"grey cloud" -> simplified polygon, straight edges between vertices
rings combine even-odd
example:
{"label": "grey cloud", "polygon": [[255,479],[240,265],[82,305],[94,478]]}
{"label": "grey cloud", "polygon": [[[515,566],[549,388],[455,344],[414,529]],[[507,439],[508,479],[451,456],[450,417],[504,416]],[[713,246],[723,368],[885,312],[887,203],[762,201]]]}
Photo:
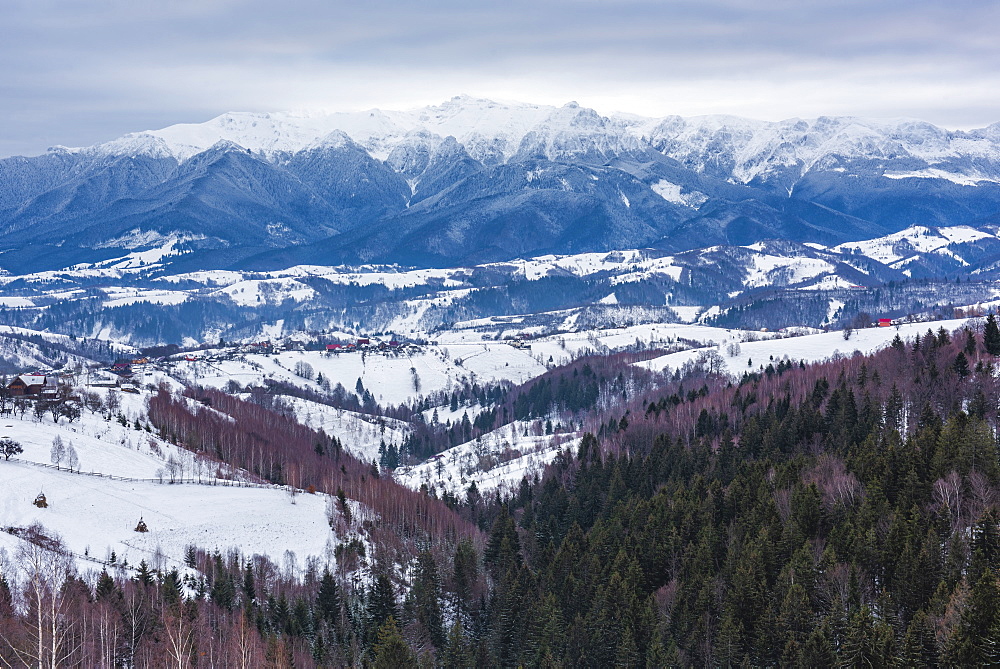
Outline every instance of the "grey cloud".
{"label": "grey cloud", "polygon": [[[50,143],[85,144],[147,127],[200,119],[232,109],[271,109],[292,106],[391,106],[464,92],[551,102],[553,96],[597,101],[616,109],[615,99],[640,107],[635,111],[660,114],[711,111],[777,117],[831,112],[921,117],[945,125],[981,125],[1000,119],[1000,53],[992,27],[1000,24],[1000,8],[988,2],[843,2],[722,0],[695,2],[565,0],[503,3],[369,1],[365,2],[230,0],[130,1],[15,0],[0,10],[0,154],[38,152]],[[946,103],[924,92],[948,90]]]}

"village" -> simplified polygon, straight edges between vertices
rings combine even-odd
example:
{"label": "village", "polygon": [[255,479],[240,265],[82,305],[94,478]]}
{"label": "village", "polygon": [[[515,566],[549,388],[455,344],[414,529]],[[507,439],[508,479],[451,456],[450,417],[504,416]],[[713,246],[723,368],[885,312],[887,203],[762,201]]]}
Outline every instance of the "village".
{"label": "village", "polygon": [[[263,356],[276,357],[287,352],[309,352],[331,357],[376,355],[392,358],[417,356],[427,352],[428,347],[437,348],[439,341],[418,338],[404,339],[390,334],[384,335],[339,336],[333,343],[330,335],[293,335],[282,340],[207,344],[185,350],[175,346],[144,349],[135,356],[119,357],[112,365],[79,365],[57,369],[40,369],[17,375],[8,381],[7,377],[0,377],[0,394],[4,401],[16,399],[39,400],[48,403],[55,401],[78,400],[68,388],[97,388],[116,389],[125,393],[138,393],[145,388],[153,390],[155,378],[175,374],[179,365],[195,363],[206,365],[228,362],[247,362],[247,356]],[[521,331],[498,338],[499,342],[530,354],[536,335]],[[904,319],[878,318],[845,330],[846,339],[854,329],[869,327],[879,328],[900,327]],[[800,329],[790,328],[788,332],[778,331],[778,335],[801,335]]]}
{"label": "village", "polygon": [[[197,349],[156,356],[146,355],[119,358],[108,367],[97,364],[60,369],[40,369],[16,375],[11,379],[0,377],[0,403],[12,400],[47,403],[80,401],[72,389],[81,387],[115,389],[127,393],[137,393],[159,373],[170,374],[178,363],[213,363],[245,359],[246,354],[272,356],[288,351],[312,351],[334,356],[347,354],[401,356],[420,354],[428,341],[404,342],[394,338],[386,339],[364,336],[336,343],[290,338],[283,342],[264,341],[226,345],[205,345]],[[5,408],[0,404],[0,413]]]}

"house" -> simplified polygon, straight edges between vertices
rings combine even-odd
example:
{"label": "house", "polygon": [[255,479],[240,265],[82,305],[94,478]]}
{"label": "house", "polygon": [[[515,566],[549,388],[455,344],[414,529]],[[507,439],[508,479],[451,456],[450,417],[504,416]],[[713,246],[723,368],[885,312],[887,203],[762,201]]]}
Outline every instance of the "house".
{"label": "house", "polygon": [[43,390],[46,386],[46,376],[38,374],[27,374],[18,376],[6,386],[11,396],[27,396],[36,397],[41,396]]}
{"label": "house", "polygon": [[890,327],[892,324],[892,320],[888,318],[879,318],[878,321],[878,327]]}
{"label": "house", "polygon": [[128,376],[132,375],[131,360],[120,360],[115,362],[109,370],[113,373],[120,376]]}
{"label": "house", "polygon": [[326,350],[329,351],[336,351],[342,348],[342,344],[327,344],[326,346]]}
{"label": "house", "polygon": [[370,339],[368,338],[358,338],[357,340],[357,344],[356,344],[358,347],[370,345]]}
{"label": "house", "polygon": [[107,374],[101,371],[95,371],[92,376],[90,376],[88,384],[91,387],[100,387],[113,388],[118,386],[119,380],[117,376]]}

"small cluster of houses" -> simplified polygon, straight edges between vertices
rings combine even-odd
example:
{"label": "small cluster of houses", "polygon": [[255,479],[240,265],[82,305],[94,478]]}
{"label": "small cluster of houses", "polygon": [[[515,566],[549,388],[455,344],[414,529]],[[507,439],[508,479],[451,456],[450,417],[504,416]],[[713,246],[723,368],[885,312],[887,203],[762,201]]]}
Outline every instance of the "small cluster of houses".
{"label": "small cluster of houses", "polygon": [[153,363],[146,356],[132,359],[119,359],[110,367],[95,371],[88,375],[87,385],[94,387],[116,388],[124,392],[139,393],[139,388],[135,380],[137,375]]}
{"label": "small cluster of houses", "polygon": [[530,341],[533,336],[529,333],[518,333],[515,338],[507,341],[512,347],[519,349],[530,350],[531,348]]}
{"label": "small cluster of houses", "polygon": [[368,337],[357,338],[355,343],[334,343],[325,345],[325,351],[338,353],[361,351],[380,352],[406,350],[418,348],[415,344],[405,344],[395,339],[388,341],[373,340]]}
{"label": "small cluster of houses", "polygon": [[331,354],[362,352],[387,354],[400,353],[414,354],[421,350],[419,343],[401,341],[394,338],[390,340],[379,340],[372,337],[358,337],[353,342],[323,343],[319,341],[305,341],[294,339],[289,339],[279,343],[267,340],[222,347],[207,352],[195,351],[177,354],[163,360],[168,363],[172,360],[181,360],[191,362],[205,362],[209,363],[235,359],[240,356],[249,354],[264,355],[271,355],[286,351],[324,351]]}

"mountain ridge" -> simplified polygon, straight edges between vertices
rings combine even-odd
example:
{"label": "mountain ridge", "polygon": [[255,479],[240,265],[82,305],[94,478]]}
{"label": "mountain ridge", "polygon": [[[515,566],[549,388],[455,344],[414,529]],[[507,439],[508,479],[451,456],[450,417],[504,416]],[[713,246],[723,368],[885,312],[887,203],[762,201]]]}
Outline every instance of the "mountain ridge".
{"label": "mountain ridge", "polygon": [[151,233],[201,239],[183,250],[211,269],[281,263],[343,264],[371,262],[445,266],[498,261],[545,253],[574,253],[646,246],[677,252],[713,244],[748,244],[771,237],[832,245],[886,235],[913,225],[948,226],[989,224],[1000,211],[1000,123],[973,131],[951,131],[918,121],[824,117],[770,122],[721,116],[644,118],[631,115],[603,115],[573,102],[560,107],[495,101],[459,96],[439,105],[408,111],[227,113],[200,124],[181,124],[127,135],[92,147],[56,149],[38,157],[0,160],[0,261],[31,247],[43,270],[104,259],[110,240]]}

